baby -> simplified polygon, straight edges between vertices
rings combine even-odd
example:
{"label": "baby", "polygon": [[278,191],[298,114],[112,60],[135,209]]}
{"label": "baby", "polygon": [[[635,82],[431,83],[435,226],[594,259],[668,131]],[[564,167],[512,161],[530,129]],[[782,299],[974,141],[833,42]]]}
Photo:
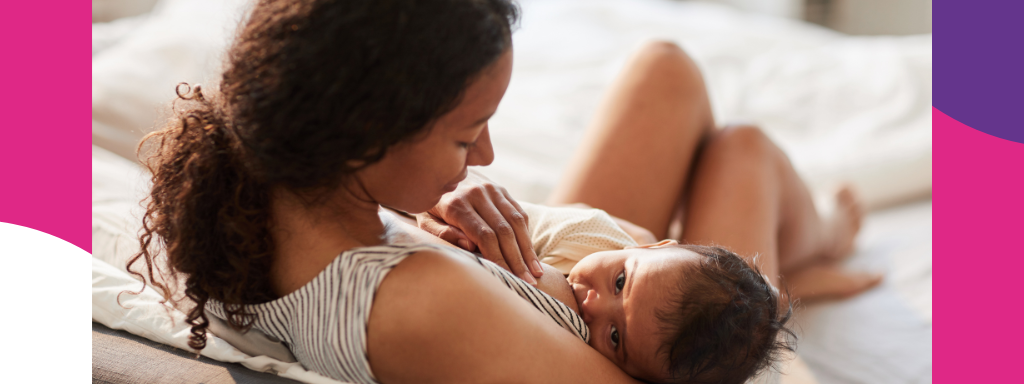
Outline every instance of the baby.
{"label": "baby", "polygon": [[576,310],[590,329],[590,345],[633,377],[653,382],[691,382],[742,383],[767,366],[785,346],[777,337],[789,315],[779,310],[779,293],[764,276],[738,256],[722,248],[679,244],[673,239],[639,246],[635,238],[646,239],[627,223],[618,222],[601,210],[546,207],[522,203],[530,218],[530,231],[536,252],[547,265],[538,287]]}

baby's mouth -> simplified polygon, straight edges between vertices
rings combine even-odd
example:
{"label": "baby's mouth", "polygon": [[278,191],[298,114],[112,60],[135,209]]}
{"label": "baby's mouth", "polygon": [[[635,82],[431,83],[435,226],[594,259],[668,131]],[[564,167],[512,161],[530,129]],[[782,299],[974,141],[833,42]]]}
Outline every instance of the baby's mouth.
{"label": "baby's mouth", "polygon": [[570,285],[573,292],[573,297],[576,302],[579,314],[582,319],[583,316],[583,303],[586,299],[588,288],[580,284],[574,283]]}

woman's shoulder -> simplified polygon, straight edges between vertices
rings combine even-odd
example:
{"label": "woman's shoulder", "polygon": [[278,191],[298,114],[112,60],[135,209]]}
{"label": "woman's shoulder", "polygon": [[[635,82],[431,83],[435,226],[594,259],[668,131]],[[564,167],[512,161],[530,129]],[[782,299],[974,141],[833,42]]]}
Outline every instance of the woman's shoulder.
{"label": "woman's shoulder", "polygon": [[[400,262],[395,264],[381,282],[378,291],[392,285],[416,288],[409,291],[424,292],[433,292],[441,297],[435,298],[442,300],[478,284],[490,284],[494,281],[480,265],[479,259],[465,251],[430,245],[419,245],[411,247],[401,246],[405,252]],[[390,248],[395,246],[385,246]]]}
{"label": "woman's shoulder", "polygon": [[[450,260],[476,260],[471,254],[462,255],[456,250],[429,244],[388,244],[353,248],[342,252],[312,277],[288,293],[268,302],[246,305],[247,309],[256,313],[280,309],[298,301],[322,300],[339,300],[341,295],[346,297],[372,295],[382,279],[393,269],[412,255],[422,255],[435,258],[441,257]],[[210,304],[215,307],[221,306],[216,300],[211,300]],[[215,314],[221,315],[220,311],[214,310]]]}
{"label": "woman's shoulder", "polygon": [[430,243],[394,243],[360,247],[349,249],[340,253],[338,258],[351,258],[354,256],[363,257],[375,255],[392,255],[407,256],[421,253],[425,255],[437,255],[449,257],[464,258],[468,258],[474,254],[457,248]]}
{"label": "woman's shoulder", "polygon": [[[434,379],[448,381],[464,381],[475,376],[466,367],[472,367],[472,356],[459,355],[458,350],[475,350],[481,353],[502,342],[493,337],[509,318],[526,318],[538,312],[527,308],[502,314],[498,307],[515,307],[523,301],[513,296],[482,268],[472,265],[472,261],[455,257],[439,250],[423,250],[410,255],[390,272],[378,288],[367,325],[367,356],[373,371],[380,382],[427,381]],[[505,345],[509,351],[517,348],[513,345]]]}
{"label": "woman's shoulder", "polygon": [[403,270],[410,267],[398,268],[403,265],[414,265],[416,269],[431,274],[439,274],[439,266],[457,263],[468,265],[480,263],[473,255],[461,250],[430,244],[388,244],[355,248],[341,252],[318,276],[291,295],[321,295],[325,284],[336,286],[338,281],[343,285],[352,285],[349,295],[354,294],[357,287],[366,288],[365,292],[372,295],[381,284],[389,278],[396,269]]}
{"label": "woman's shoulder", "polygon": [[[296,358],[310,369],[344,381],[367,381],[372,375],[366,360],[366,343],[367,331],[380,327],[369,323],[371,313],[377,313],[378,304],[396,301],[394,299],[380,300],[378,293],[385,281],[398,280],[400,285],[413,292],[419,289],[432,289],[436,291],[438,287],[429,283],[429,279],[415,281],[416,274],[402,272],[412,269],[445,281],[463,279],[457,272],[465,272],[473,261],[469,258],[433,245],[385,245],[354,248],[341,253],[313,279],[295,291],[269,302],[248,305],[244,308],[255,316],[253,327],[289,345]],[[209,301],[206,308],[217,318],[227,319],[226,309],[216,301]],[[442,303],[448,295],[439,295],[439,299]]]}
{"label": "woman's shoulder", "polygon": [[436,262],[439,258],[455,260],[476,260],[475,256],[467,252],[450,247],[439,246],[434,244],[386,244],[382,245],[368,246],[349,249],[339,254],[335,259],[322,273],[330,274],[351,273],[355,270],[370,268],[390,270],[403,263],[411,256],[419,256],[414,259],[427,258]]}

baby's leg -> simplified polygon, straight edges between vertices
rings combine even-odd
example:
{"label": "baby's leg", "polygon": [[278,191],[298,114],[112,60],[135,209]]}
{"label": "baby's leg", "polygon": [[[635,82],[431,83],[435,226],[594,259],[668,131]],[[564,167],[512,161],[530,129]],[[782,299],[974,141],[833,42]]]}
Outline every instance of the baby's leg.
{"label": "baby's leg", "polygon": [[[849,251],[862,214],[852,195],[847,191],[840,193],[841,208],[832,218],[822,219],[815,209],[809,193],[783,152],[757,128],[744,126],[727,128],[715,133],[705,147],[694,169],[685,219],[683,242],[699,244],[712,243],[726,247],[744,257],[759,256],[755,263],[777,285],[779,276],[794,273],[819,260],[832,260]],[[846,293],[867,287],[857,281],[845,281],[859,286],[853,290],[841,280],[835,280],[839,284],[828,289],[839,289]]]}
{"label": "baby's leg", "polygon": [[676,209],[682,205],[680,198],[684,190],[697,147],[714,125],[707,95],[699,69],[677,45],[665,42],[651,42],[638,52],[610,90],[548,203],[553,205],[584,203],[636,224],[651,231],[659,239],[666,237],[670,221]]}

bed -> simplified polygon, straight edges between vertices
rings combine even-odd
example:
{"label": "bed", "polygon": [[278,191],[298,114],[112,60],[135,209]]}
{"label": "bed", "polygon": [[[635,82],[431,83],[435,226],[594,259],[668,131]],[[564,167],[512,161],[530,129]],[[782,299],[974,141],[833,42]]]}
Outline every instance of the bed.
{"label": "bed", "polygon": [[[799,172],[817,194],[826,196],[840,181],[852,182],[872,209],[847,268],[884,271],[887,277],[880,287],[849,300],[804,306],[797,313],[798,353],[819,383],[931,383],[931,36],[851,37],[803,22],[744,13],[720,4],[661,0],[606,1],[602,0],[524,0],[522,23],[514,35],[515,57],[512,82],[490,127],[497,160],[482,171],[523,201],[542,202],[553,187],[596,107],[601,94],[634,49],[651,38],[675,40],[691,54],[704,72],[717,121],[758,123],[787,151]],[[138,318],[110,306],[112,292],[133,282],[122,267],[133,246],[139,211],[138,202],[145,193],[145,174],[130,159],[137,140],[164,118],[177,82],[215,83],[220,54],[246,6],[246,1],[158,0],[151,11],[93,24],[93,191],[94,321],[106,327],[184,349],[181,323],[159,322],[163,307],[136,306],[148,311]],[[305,382],[330,382],[294,364],[247,354],[228,342],[203,353],[208,358]],[[97,4],[111,8],[117,1],[93,0]]]}

